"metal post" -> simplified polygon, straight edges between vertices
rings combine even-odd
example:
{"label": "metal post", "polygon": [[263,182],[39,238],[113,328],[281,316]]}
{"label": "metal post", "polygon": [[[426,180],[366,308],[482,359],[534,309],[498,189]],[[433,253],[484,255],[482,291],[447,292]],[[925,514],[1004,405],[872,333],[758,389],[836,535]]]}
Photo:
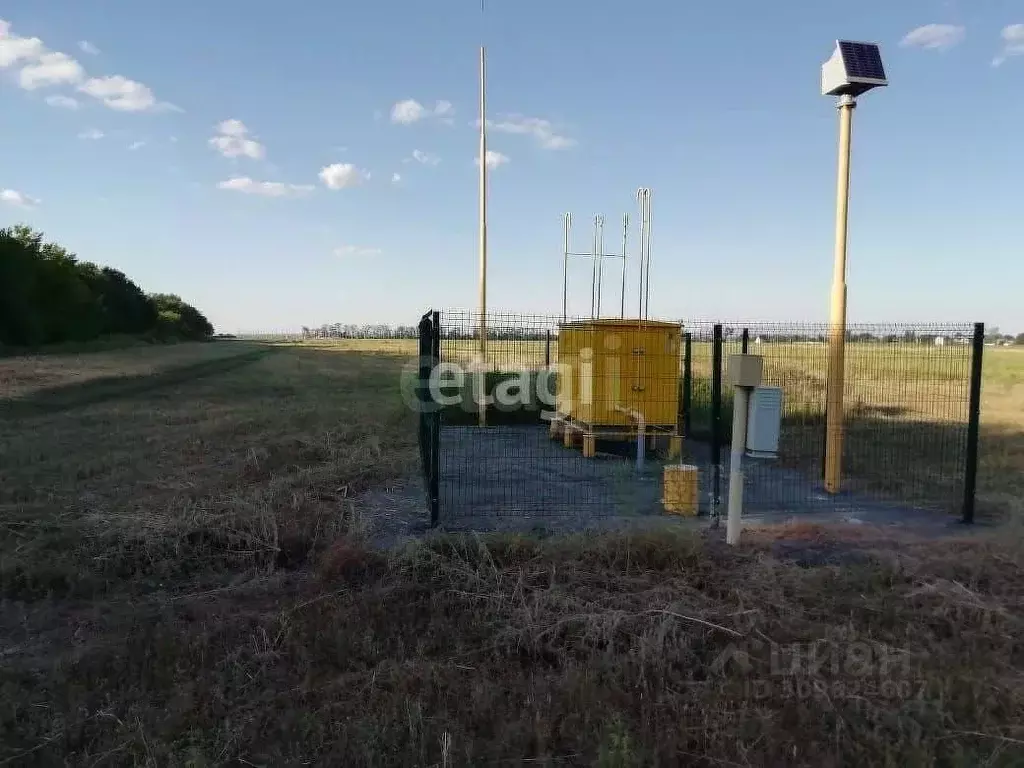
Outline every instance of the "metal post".
{"label": "metal post", "polygon": [[620,317],[625,319],[625,304],[627,257],[629,218],[629,213],[623,214],[623,232],[622,255],[622,281],[620,299]]}
{"label": "metal post", "polygon": [[847,297],[846,272],[849,196],[852,116],[856,103],[852,96],[844,95],[839,100],[840,125],[834,254],[834,269],[831,295],[827,391],[826,426],[825,488],[828,493],[838,493],[841,489],[842,458],[844,438],[844,367],[846,324],[846,301]]}
{"label": "metal post", "polygon": [[592,270],[592,284],[591,319],[596,319],[598,272],[600,257],[597,241],[598,235],[598,216],[594,216],[594,228],[592,240],[592,257],[593,261]]}
{"label": "metal post", "polygon": [[[440,430],[442,414],[440,407],[433,408],[430,433],[431,441],[430,459],[429,486],[431,525],[436,526],[439,519],[439,513],[440,437]],[[431,366],[436,367],[440,362],[440,314],[437,310],[432,313],[431,358]]]}
{"label": "metal post", "polygon": [[691,432],[692,377],[692,338],[690,332],[685,332],[684,338],[683,378],[682,393],[682,413],[683,437],[689,437]]}
{"label": "metal post", "polygon": [[564,235],[563,238],[564,253],[563,276],[563,296],[562,319],[564,323],[567,319],[567,291],[568,265],[570,246],[571,213],[564,213],[563,222]]}
{"label": "metal post", "polygon": [[417,393],[419,409],[419,445],[421,464],[421,469],[424,479],[429,503],[430,435],[430,428],[427,411],[429,391],[429,381],[431,373],[431,313],[427,312],[421,319],[419,326],[419,347]]}
{"label": "metal post", "polygon": [[597,269],[596,308],[596,317],[600,318],[601,310],[601,304],[603,277],[604,247],[603,232],[604,219],[603,215],[598,215],[595,220],[595,224],[596,230],[595,235],[596,239]]}
{"label": "metal post", "polygon": [[[479,163],[479,289],[479,349],[481,370],[486,371],[487,351],[487,322],[486,318],[487,306],[487,186],[486,150],[485,48],[481,45],[479,55],[480,81],[479,106],[480,110]],[[486,426],[486,391],[479,404],[479,426]]]}
{"label": "metal post", "polygon": [[749,328],[743,328],[742,331],[741,346],[741,350],[743,354],[748,354],[749,338]]}
{"label": "metal post", "polygon": [[550,368],[551,364],[551,333],[550,329],[545,331],[545,368]]}
{"label": "metal post", "polygon": [[651,223],[651,193],[650,189],[645,189],[645,205],[647,221],[646,232],[647,237],[646,248],[647,255],[645,261],[645,268],[644,283],[645,287],[644,308],[644,319],[649,318],[649,299],[650,287],[649,278],[651,258],[650,251]]}
{"label": "metal post", "polygon": [[727,520],[727,543],[732,545],[739,544],[741,526],[744,482],[742,468],[743,453],[746,441],[747,417],[749,398],[749,391],[748,387],[734,386],[733,419],[731,442],[729,489]]}
{"label": "metal post", "polygon": [[639,289],[637,318],[644,319],[644,285],[645,265],[647,258],[647,251],[646,247],[647,237],[646,194],[645,188],[638,188],[637,195],[639,226]]}
{"label": "metal post", "polygon": [[962,521],[968,525],[974,522],[978,459],[982,375],[985,327],[983,323],[975,323],[972,347],[968,424],[965,470],[964,495],[962,509]]}
{"label": "metal post", "polygon": [[721,429],[722,405],[722,369],[723,363],[722,346],[723,342],[722,325],[715,323],[713,331],[712,370],[711,452],[712,476],[712,513],[717,523],[720,508],[721,494],[721,442],[722,438]]}

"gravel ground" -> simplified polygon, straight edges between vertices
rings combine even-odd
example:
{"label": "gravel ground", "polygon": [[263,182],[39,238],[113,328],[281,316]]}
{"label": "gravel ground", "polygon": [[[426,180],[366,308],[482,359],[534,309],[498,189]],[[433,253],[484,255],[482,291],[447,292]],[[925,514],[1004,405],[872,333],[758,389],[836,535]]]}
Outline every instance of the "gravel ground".
{"label": "gravel ground", "polygon": [[[598,443],[598,456],[589,459],[549,438],[546,426],[503,426],[499,427],[445,427],[441,433],[440,529],[451,531],[516,531],[546,534],[669,526],[703,527],[712,523],[711,475],[706,444],[688,444],[683,451],[687,462],[700,466],[701,518],[682,518],[664,513],[660,505],[663,462],[649,458],[643,472],[637,472],[633,458],[603,452],[616,446]],[[794,522],[837,523],[908,527],[932,537],[963,530],[953,517],[942,512],[876,500],[848,493],[831,496],[800,472],[763,461],[747,461],[744,501],[744,525],[774,525]],[[379,545],[392,546],[430,531],[422,481],[415,477],[363,495],[358,501]],[[728,493],[728,451],[722,452],[725,463],[720,494],[722,518]]]}

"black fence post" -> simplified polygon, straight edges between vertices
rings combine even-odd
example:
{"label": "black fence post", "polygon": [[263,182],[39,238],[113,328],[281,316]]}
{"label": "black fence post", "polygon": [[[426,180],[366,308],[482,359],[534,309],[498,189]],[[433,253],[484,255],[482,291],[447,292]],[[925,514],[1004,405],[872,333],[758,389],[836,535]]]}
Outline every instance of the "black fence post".
{"label": "black fence post", "polygon": [[551,361],[551,333],[550,329],[545,331],[545,367],[550,369]]}
{"label": "black fence post", "polygon": [[430,314],[429,312],[421,318],[419,326],[418,370],[417,379],[417,400],[419,408],[418,421],[418,440],[421,464],[421,469],[429,504],[430,498],[430,482],[429,478],[430,464],[431,434],[429,416],[427,412],[429,392],[429,380],[431,367],[432,335]]}
{"label": "black fence post", "polygon": [[742,330],[741,351],[744,355],[748,353],[749,341],[749,328],[743,328]]}
{"label": "black fence post", "polygon": [[722,405],[722,370],[723,332],[722,324],[715,324],[713,331],[712,371],[712,391],[711,436],[712,494],[713,514],[718,518],[721,496],[721,444],[722,440],[721,427]]}
{"label": "black fence post", "polygon": [[[430,440],[431,447],[430,456],[429,488],[431,521],[432,527],[438,524],[440,502],[439,498],[440,452],[440,430],[442,414],[440,408],[434,408],[431,419]],[[431,369],[435,368],[441,362],[440,339],[440,315],[439,311],[433,311],[431,321],[432,330],[431,337]]]}
{"label": "black fence post", "polygon": [[974,523],[980,422],[981,392],[985,326],[980,322],[974,324],[970,377],[970,389],[963,506],[962,511],[962,521],[967,524]]}
{"label": "black fence post", "polygon": [[685,332],[684,337],[683,368],[682,398],[682,428],[684,437],[689,437],[691,430],[692,382],[692,337],[690,332]]}

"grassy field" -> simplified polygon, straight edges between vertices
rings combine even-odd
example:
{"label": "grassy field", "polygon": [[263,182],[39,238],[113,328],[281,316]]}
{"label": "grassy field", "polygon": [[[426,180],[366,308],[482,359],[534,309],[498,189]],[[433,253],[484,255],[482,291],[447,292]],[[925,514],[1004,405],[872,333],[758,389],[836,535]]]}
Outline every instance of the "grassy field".
{"label": "grassy field", "polygon": [[[416,472],[415,417],[402,403],[398,384],[408,345],[371,343],[276,345],[221,342],[0,362],[0,765],[566,765],[1019,765],[1024,757],[1024,625],[1024,551],[1017,532],[937,542],[876,538],[871,531],[798,528],[753,534],[740,550],[725,549],[713,536],[644,534],[542,540],[519,537],[435,537],[384,553],[366,544],[374,522],[360,504],[360,492],[400,482]],[[1019,510],[1024,461],[1024,355],[996,349],[986,369],[981,491],[986,503]]]}

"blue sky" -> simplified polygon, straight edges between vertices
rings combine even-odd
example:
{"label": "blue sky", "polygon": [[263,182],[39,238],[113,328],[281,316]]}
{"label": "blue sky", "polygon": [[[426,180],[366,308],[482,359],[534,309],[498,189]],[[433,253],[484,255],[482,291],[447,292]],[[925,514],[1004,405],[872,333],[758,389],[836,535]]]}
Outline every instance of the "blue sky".
{"label": "blue sky", "polygon": [[[622,212],[634,213],[637,186],[653,189],[651,315],[674,317],[824,321],[827,317],[833,241],[837,118],[833,100],[819,95],[819,69],[839,37],[880,42],[891,85],[863,96],[855,116],[849,271],[850,321],[984,320],[1007,331],[1024,331],[1024,262],[1020,233],[1023,156],[1024,8],[1012,0],[975,3],[928,0],[788,3],[573,0],[488,0],[484,15],[477,0],[141,2],[137,0],[6,0],[0,17],[0,227],[23,220],[90,260],[122,269],[147,290],[175,292],[202,308],[220,331],[289,329],[329,322],[412,322],[428,307],[474,307],[477,276],[477,58],[480,41],[487,44],[489,145],[504,160],[490,173],[490,307],[509,311],[558,313],[561,299],[561,215],[574,212],[576,248],[589,247],[588,219],[605,214],[607,249],[618,248]],[[589,265],[579,259],[570,274],[570,310],[589,311]],[[609,263],[606,303],[617,304],[618,277]],[[635,269],[627,301],[635,308]]]}

